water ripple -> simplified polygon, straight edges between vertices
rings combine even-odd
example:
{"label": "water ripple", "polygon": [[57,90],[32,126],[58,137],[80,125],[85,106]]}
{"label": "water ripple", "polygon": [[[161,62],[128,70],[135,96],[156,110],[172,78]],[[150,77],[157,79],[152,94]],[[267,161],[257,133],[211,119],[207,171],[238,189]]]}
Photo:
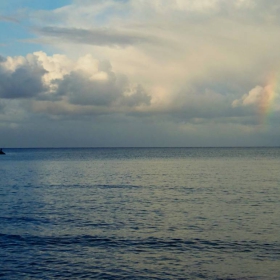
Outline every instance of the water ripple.
{"label": "water ripple", "polygon": [[240,241],[228,242],[220,240],[211,240],[213,241],[198,239],[187,240],[179,239],[163,239],[151,237],[144,239],[124,239],[112,237],[110,238],[106,238],[99,236],[84,235],[76,236],[42,236],[20,235],[16,235],[0,234],[0,244],[2,248],[21,245],[26,246],[62,246],[69,245],[73,246],[76,245],[92,247],[98,247],[113,248],[113,247],[138,249],[147,250],[162,250],[160,249],[175,251],[180,251],[195,250],[212,252],[216,250],[220,252],[232,252],[250,253],[255,252],[262,253],[264,258],[268,252],[271,258],[271,254],[280,259],[280,243],[263,243],[256,241]]}

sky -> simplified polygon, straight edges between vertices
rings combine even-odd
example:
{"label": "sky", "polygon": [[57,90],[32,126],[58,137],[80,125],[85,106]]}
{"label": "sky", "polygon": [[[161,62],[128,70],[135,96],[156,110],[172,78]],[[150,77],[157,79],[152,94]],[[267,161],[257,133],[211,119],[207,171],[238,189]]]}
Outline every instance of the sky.
{"label": "sky", "polygon": [[62,0],[58,1],[42,0],[0,0],[0,147],[159,147],[280,146],[280,0]]}

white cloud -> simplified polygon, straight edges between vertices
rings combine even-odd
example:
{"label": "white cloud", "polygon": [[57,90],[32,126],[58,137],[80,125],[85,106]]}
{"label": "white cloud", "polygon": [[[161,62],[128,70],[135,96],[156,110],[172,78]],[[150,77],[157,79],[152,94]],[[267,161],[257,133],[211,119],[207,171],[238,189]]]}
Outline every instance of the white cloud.
{"label": "white cloud", "polygon": [[235,107],[242,106],[247,107],[252,106],[263,111],[269,110],[274,111],[278,111],[279,109],[279,105],[278,103],[280,100],[278,99],[279,95],[277,91],[277,88],[271,84],[269,84],[264,87],[258,86],[255,87],[251,90],[250,90],[248,94],[244,94],[241,99],[237,99],[232,102],[232,106]]}
{"label": "white cloud", "polygon": [[232,102],[232,106],[235,107],[242,106],[246,106],[259,104],[265,92],[263,87],[260,86],[256,86],[256,87],[251,90],[250,90],[248,94],[243,95],[241,99],[237,99]]}

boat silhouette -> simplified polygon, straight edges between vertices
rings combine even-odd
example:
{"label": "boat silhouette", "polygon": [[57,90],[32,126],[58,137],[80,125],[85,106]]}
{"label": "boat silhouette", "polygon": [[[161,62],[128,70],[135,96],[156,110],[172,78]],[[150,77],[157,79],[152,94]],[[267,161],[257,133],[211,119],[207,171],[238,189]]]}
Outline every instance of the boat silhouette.
{"label": "boat silhouette", "polygon": [[5,155],[5,151],[4,153],[1,147],[0,151],[0,155]]}

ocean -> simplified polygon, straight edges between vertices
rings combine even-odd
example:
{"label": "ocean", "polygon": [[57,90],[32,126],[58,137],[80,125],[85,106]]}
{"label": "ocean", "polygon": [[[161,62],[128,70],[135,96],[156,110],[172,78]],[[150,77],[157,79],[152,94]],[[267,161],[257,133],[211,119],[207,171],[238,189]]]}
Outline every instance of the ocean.
{"label": "ocean", "polygon": [[0,279],[221,279],[280,279],[280,148],[74,148],[59,149],[5,149],[6,154],[0,157]]}

